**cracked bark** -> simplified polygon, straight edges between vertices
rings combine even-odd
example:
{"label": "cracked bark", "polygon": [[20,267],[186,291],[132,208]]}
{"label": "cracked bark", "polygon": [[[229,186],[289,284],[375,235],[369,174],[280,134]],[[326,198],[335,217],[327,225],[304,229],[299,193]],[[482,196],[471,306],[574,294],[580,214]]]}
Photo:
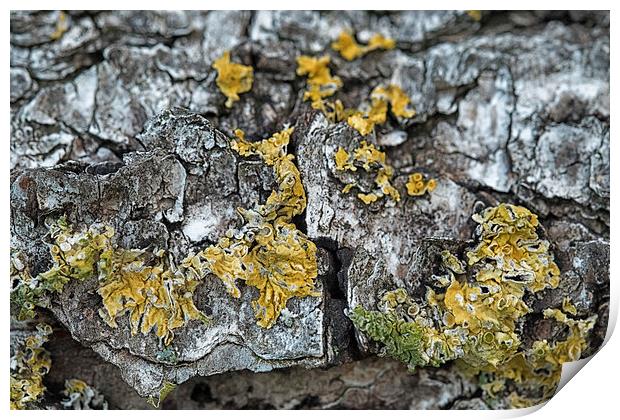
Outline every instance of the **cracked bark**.
{"label": "cracked bark", "polygon": [[[49,379],[51,405],[64,378],[82,376],[106,394],[114,408],[144,407],[144,402],[131,388],[143,395],[154,395],[164,379],[181,384],[164,403],[167,408],[434,408],[486,407],[477,387],[449,366],[410,373],[394,362],[369,356],[367,343],[355,336],[343,310],[362,299],[373,301],[382,288],[404,287],[419,295],[434,266],[433,254],[447,247],[462,247],[472,234],[471,214],[485,205],[508,202],[524,205],[539,215],[563,276],[560,288],[528,303],[538,312],[570,295],[581,316],[599,314],[588,355],[598,348],[606,331],[609,289],[609,13],[511,12],[486,13],[479,24],[461,12],[69,12],[67,32],[58,40],[50,39],[58,18],[58,12],[11,12],[11,245],[25,251],[35,274],[49,267],[44,220],[64,214],[79,226],[103,220],[117,228],[120,245],[127,247],[159,246],[170,250],[176,258],[214,242],[238,222],[235,209],[264,201],[274,185],[272,172],[259,162],[240,158],[226,146],[234,128],[243,128],[249,138],[265,137],[287,124],[296,126],[291,145],[308,195],[308,208],[296,223],[319,247],[321,298],[292,299],[288,307],[293,322],[279,321],[271,331],[256,327],[250,305],[254,292],[245,287],[241,300],[232,300],[216,278],[208,279],[195,296],[197,307],[215,316],[216,324],[208,328],[190,323],[174,340],[180,363],[171,366],[158,359],[160,344],[152,335],[131,337],[125,322],[112,331],[97,314],[96,280],[70,285],[52,301],[50,314],[58,336],[50,344],[55,361]],[[322,54],[343,28],[353,28],[363,42],[377,30],[397,40],[397,50],[372,53],[351,63],[332,53],[332,69],[345,83],[338,96],[348,106],[357,106],[379,82],[400,84],[416,106],[417,116],[403,124],[391,119],[369,140],[382,145],[396,171],[395,184],[402,189],[407,175],[420,169],[438,179],[438,187],[428,198],[404,198],[396,207],[381,201],[366,207],[353,196],[340,193],[347,177],[334,170],[333,153],[361,139],[347,124],[330,124],[301,100],[305,81],[294,76],[298,54]],[[229,48],[235,60],[254,66],[255,84],[231,110],[225,108],[210,62]],[[524,321],[527,336],[546,337],[545,324],[535,317]]]}

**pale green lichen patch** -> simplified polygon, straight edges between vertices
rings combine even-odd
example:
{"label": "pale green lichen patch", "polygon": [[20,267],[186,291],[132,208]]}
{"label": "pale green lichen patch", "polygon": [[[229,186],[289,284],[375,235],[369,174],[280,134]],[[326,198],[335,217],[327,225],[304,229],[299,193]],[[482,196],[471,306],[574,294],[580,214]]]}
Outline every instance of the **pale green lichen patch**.
{"label": "pale green lichen patch", "polygon": [[34,333],[25,339],[23,346],[16,351],[10,361],[10,409],[27,409],[33,403],[40,401],[43,396],[46,389],[43,383],[43,377],[48,373],[51,368],[51,359],[49,353],[43,346],[48,340],[49,335],[52,333],[52,327],[46,324],[38,324]]}
{"label": "pale green lichen patch", "polygon": [[156,408],[159,408],[160,405],[170,393],[176,388],[176,384],[168,381],[164,381],[160,389],[157,397],[149,396],[147,401]]}
{"label": "pale green lichen patch", "polygon": [[[465,261],[447,251],[441,253],[444,273],[434,276],[436,287],[427,289],[426,300],[417,304],[401,289],[386,293],[382,298],[377,311],[356,307],[350,315],[356,327],[371,339],[382,344],[386,354],[404,362],[411,368],[418,366],[437,366],[456,359],[464,370],[485,378],[485,391],[490,397],[505,389],[506,383],[516,384],[522,392],[510,396],[512,406],[533,405],[548,398],[554,393],[562,363],[578,359],[587,344],[587,336],[594,324],[596,316],[583,320],[573,320],[557,309],[544,310],[545,317],[554,319],[568,328],[568,338],[554,343],[538,341],[525,348],[516,328],[518,321],[532,311],[523,299],[526,293],[534,293],[559,286],[560,273],[549,250],[549,243],[537,236],[538,221],[536,216],[523,207],[501,204],[472,217],[479,225],[477,232],[478,242],[468,253]],[[570,303],[565,301],[564,310],[572,310]],[[535,387],[539,392],[529,392]]]}

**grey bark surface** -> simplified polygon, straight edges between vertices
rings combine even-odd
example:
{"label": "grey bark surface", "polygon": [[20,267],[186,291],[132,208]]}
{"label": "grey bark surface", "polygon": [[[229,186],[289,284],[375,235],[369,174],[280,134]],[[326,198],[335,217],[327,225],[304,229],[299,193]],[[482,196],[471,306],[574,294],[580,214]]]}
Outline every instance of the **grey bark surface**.
{"label": "grey bark surface", "polygon": [[[257,327],[250,303],[258,293],[243,286],[241,299],[232,299],[216,276],[208,277],[193,297],[198,308],[213,317],[209,326],[193,321],[176,333],[171,348],[165,348],[154,334],[131,336],[126,318],[113,330],[98,315],[97,280],[69,283],[62,293],[52,298],[46,313],[57,333],[50,344],[54,363],[49,377],[50,405],[65,378],[80,377],[92,382],[116,409],[145,407],[144,397],[157,395],[164,382],[180,384],[163,403],[166,408],[486,408],[477,384],[459,375],[453,365],[409,373],[397,362],[372,356],[367,341],[355,334],[344,312],[362,301],[371,306],[383,291],[402,287],[421,297],[444,249],[464,249],[475,227],[470,215],[486,206],[506,202],[524,205],[538,215],[563,276],[559,288],[527,299],[534,311],[518,326],[526,338],[551,340],[558,332],[539,315],[545,307],[560,306],[564,296],[570,296],[580,316],[599,315],[587,355],[598,349],[606,333],[609,295],[609,13],[519,12],[485,13],[479,23],[463,12],[68,12],[68,31],[53,41],[59,12],[11,12],[11,246],[26,253],[33,275],[50,267],[45,222],[64,215],[79,228],[100,221],[116,227],[118,245],[135,248],[156,247],[170,250],[177,259],[213,243],[240,220],[235,208],[263,203],[275,185],[272,170],[257,160],[241,158],[228,147],[233,129],[242,128],[249,138],[265,138],[287,125],[296,127],[288,150],[295,155],[309,202],[304,214],[294,222],[318,245],[320,297],[293,298],[272,329]],[[368,206],[342,189],[352,174],[336,171],[333,156],[338,148],[356,146],[363,138],[345,123],[333,124],[303,101],[304,79],[295,75],[297,55],[330,53],[332,72],[342,78],[345,87],[336,95],[348,106],[358,106],[378,83],[396,83],[411,97],[417,116],[403,123],[391,118],[368,141],[382,145],[395,172],[395,186],[403,191],[408,174],[422,172],[438,179],[437,189],[425,197],[404,197],[398,204],[382,199]],[[228,49],[236,61],[254,66],[254,85],[231,109],[226,109],[210,63]],[[349,63],[328,47],[343,29],[353,29],[364,42],[376,31],[396,39],[397,49],[373,53]],[[30,324],[15,324],[11,336],[21,337]],[[372,187],[372,179],[356,173],[362,189]]]}

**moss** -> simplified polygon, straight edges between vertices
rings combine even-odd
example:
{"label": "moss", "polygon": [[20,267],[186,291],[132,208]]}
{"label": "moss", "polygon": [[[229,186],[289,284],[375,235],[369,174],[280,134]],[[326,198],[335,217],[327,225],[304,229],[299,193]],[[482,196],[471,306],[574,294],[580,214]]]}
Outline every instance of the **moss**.
{"label": "moss", "polygon": [[[596,316],[583,320],[574,320],[558,309],[548,308],[543,312],[545,316],[565,325],[568,330],[567,338],[557,342],[537,341],[527,348],[517,332],[517,323],[531,311],[524,299],[525,293],[535,293],[558,286],[560,273],[549,250],[548,242],[539,238],[537,217],[524,207],[502,204],[489,208],[472,217],[479,225],[476,231],[477,244],[470,249],[464,261],[447,251],[442,251],[441,258],[444,272],[435,276],[436,289],[428,288],[425,301],[418,304],[401,289],[385,293],[377,310],[368,310],[358,307],[350,315],[356,328],[384,346],[386,354],[404,362],[411,368],[418,366],[438,366],[452,360],[457,360],[463,371],[482,378],[486,397],[493,398],[500,392],[512,389],[507,400],[511,406],[534,405],[551,397],[558,383],[562,363],[579,359],[587,344],[588,333],[593,328]],[[394,343],[409,342],[410,331],[416,331],[420,351],[409,358]],[[565,310],[572,311],[573,307],[565,300],[563,304]]]}
{"label": "moss", "polygon": [[225,105],[227,108],[231,108],[235,102],[239,100],[239,94],[247,92],[251,90],[253,82],[253,67],[230,62],[230,52],[226,50],[221,57],[214,61],[212,67],[218,72],[218,76],[216,80],[216,84],[221,91],[227,98]]}
{"label": "moss", "polygon": [[30,407],[32,403],[38,402],[42,399],[46,389],[43,383],[43,377],[48,373],[51,368],[51,359],[48,351],[44,349],[43,345],[47,342],[52,330],[51,326],[44,324],[38,324],[34,333],[26,338],[22,347],[11,357],[10,364],[10,409],[26,409]]}

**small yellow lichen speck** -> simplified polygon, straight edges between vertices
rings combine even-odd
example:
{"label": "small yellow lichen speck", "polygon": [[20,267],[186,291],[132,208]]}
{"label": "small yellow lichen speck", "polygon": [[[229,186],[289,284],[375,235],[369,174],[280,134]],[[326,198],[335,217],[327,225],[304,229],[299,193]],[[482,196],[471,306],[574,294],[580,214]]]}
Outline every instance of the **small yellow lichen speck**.
{"label": "small yellow lichen speck", "polygon": [[339,34],[338,39],[331,44],[332,49],[340,53],[340,55],[348,61],[354,60],[372,51],[379,49],[383,49],[387,50],[395,48],[395,42],[393,39],[387,38],[380,34],[376,34],[371,37],[367,46],[363,46],[357,43],[354,36],[350,32],[344,31]]}
{"label": "small yellow lichen speck", "polygon": [[57,40],[61,38],[68,29],[68,25],[65,12],[61,11],[60,10],[58,17],[58,19],[55,30],[49,37],[53,40]]}
{"label": "small yellow lichen speck", "polygon": [[428,192],[432,192],[436,187],[436,180],[430,178],[428,181],[424,181],[424,176],[420,173],[415,173],[410,175],[406,184],[407,191],[408,195],[413,196],[421,196]]}
{"label": "small yellow lichen speck", "polygon": [[[393,168],[386,163],[386,157],[385,153],[380,151],[373,145],[365,141],[362,141],[359,148],[355,149],[352,155],[340,146],[334,157],[336,165],[336,169],[342,171],[356,171],[358,165],[368,172],[377,169],[377,174],[374,180],[377,190],[370,193],[358,193],[357,197],[366,204],[372,203],[384,196],[388,196],[397,203],[400,199],[400,193],[392,186],[391,181],[393,174]],[[344,187],[343,192],[349,192],[356,184],[349,184]]]}
{"label": "small yellow lichen speck", "polygon": [[480,10],[467,10],[466,12],[469,17],[476,21],[480,21],[482,17],[482,11]]}
{"label": "small yellow lichen speck", "polygon": [[217,85],[221,91],[227,98],[225,106],[231,108],[234,102],[239,100],[239,94],[247,92],[252,88],[253,80],[253,71],[252,67],[236,63],[231,63],[230,58],[230,52],[226,51],[223,55],[214,62],[212,66],[218,72],[218,76],[216,80]]}
{"label": "small yellow lichen speck", "polygon": [[38,324],[34,333],[25,339],[23,346],[11,357],[10,364],[10,409],[26,409],[31,403],[39,401],[43,396],[46,389],[43,383],[43,378],[49,371],[51,367],[51,359],[48,351],[43,348],[43,344],[48,341],[48,338],[52,331],[51,325],[43,324]]}

